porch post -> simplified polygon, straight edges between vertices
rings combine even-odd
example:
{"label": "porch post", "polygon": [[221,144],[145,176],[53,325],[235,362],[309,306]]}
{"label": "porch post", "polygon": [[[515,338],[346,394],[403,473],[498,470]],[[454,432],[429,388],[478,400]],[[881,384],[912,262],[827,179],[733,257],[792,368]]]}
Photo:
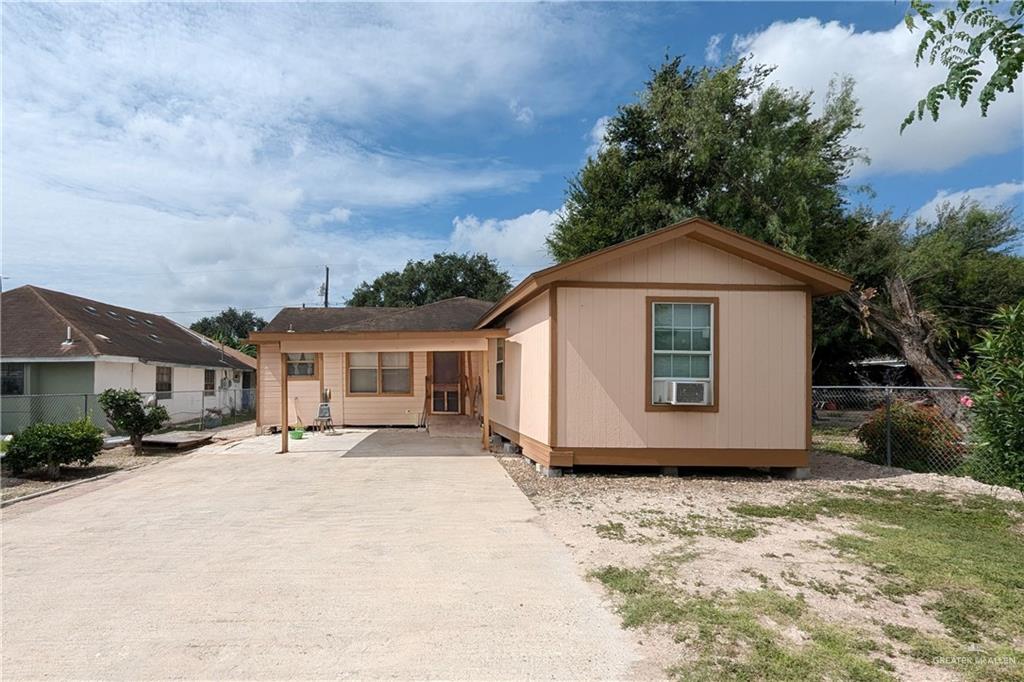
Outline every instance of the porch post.
{"label": "porch post", "polygon": [[287,357],[283,350],[280,354],[281,398],[281,446],[280,455],[288,452],[289,425],[288,422],[288,391],[287,368]]}
{"label": "porch post", "polygon": [[490,364],[489,357],[490,340],[486,339],[487,346],[483,353],[481,367],[482,401],[482,445],[485,450],[489,449],[490,430],[489,419],[489,409],[490,403],[489,394],[489,368]]}

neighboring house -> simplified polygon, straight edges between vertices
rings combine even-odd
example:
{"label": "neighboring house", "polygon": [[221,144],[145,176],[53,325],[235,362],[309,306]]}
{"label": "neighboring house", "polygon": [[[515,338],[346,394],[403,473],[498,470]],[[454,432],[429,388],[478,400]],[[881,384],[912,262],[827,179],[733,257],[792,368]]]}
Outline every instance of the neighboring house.
{"label": "neighboring house", "polygon": [[[2,432],[8,434],[36,421],[62,420],[81,415],[80,401],[102,423],[94,397],[79,401],[55,396],[93,396],[109,388],[134,388],[145,394],[155,394],[176,421],[199,417],[200,409],[228,400],[232,409],[253,409],[254,389],[256,360],[163,317],[33,286],[21,286],[0,295],[0,393],[3,397]],[[15,400],[14,396],[41,396],[47,398]]]}
{"label": "neighboring house", "polygon": [[[484,442],[492,431],[519,444],[527,457],[547,467],[602,465],[805,467],[810,446],[811,298],[845,292],[853,282],[845,276],[700,219],[692,219],[530,275],[498,303],[485,310],[481,302],[458,298],[410,310],[374,309],[284,310],[263,332],[251,335],[260,352],[261,425],[280,425],[281,403],[288,404],[289,422],[300,416],[306,424],[321,388],[330,389],[335,422],[347,424],[413,424],[438,412],[468,412],[462,396],[474,396],[474,381],[484,386],[473,408],[482,416]],[[290,376],[282,392],[281,375]]]}

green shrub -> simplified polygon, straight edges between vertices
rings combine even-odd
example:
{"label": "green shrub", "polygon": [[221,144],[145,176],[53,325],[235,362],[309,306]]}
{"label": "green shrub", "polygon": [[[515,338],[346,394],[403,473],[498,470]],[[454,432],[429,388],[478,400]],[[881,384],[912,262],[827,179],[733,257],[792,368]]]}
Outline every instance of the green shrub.
{"label": "green shrub", "polygon": [[157,404],[145,404],[142,397],[136,389],[108,389],[99,394],[98,401],[112,427],[129,435],[135,454],[141,454],[143,437],[159,428],[169,417],[166,408]]}
{"label": "green shrub", "polygon": [[971,394],[961,399],[971,412],[974,438],[977,443],[976,452],[970,463],[970,475],[986,482],[1005,485],[1024,490],[1024,300],[1014,306],[1001,308],[993,317],[992,329],[981,332],[981,339],[974,347],[975,361],[964,367],[964,380]]}
{"label": "green shrub", "polygon": [[[924,405],[901,400],[892,400],[889,417],[891,433],[892,465],[915,471],[947,471],[962,464],[966,454],[962,431],[935,406]],[[886,463],[886,408],[882,406],[875,410],[857,431],[857,437],[864,446],[869,461],[880,464]]]}
{"label": "green shrub", "polygon": [[60,478],[60,465],[75,463],[86,465],[92,462],[101,449],[103,442],[102,431],[87,418],[78,421],[66,423],[40,423],[32,425],[13,437],[3,460],[15,475],[39,466],[46,466],[48,476],[52,479]]}

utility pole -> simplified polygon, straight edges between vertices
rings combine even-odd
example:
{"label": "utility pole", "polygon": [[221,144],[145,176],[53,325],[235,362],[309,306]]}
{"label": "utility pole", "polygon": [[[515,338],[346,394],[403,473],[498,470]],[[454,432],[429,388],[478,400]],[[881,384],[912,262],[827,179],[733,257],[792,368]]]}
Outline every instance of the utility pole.
{"label": "utility pole", "polygon": [[328,301],[329,293],[329,266],[325,265],[325,272],[324,295],[324,308],[327,308],[329,303]]}

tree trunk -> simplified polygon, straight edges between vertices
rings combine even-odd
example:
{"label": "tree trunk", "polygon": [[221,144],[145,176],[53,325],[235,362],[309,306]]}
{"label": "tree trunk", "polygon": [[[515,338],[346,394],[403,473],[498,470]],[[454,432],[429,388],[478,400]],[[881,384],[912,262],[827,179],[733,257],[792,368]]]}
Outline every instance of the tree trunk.
{"label": "tree trunk", "polygon": [[61,473],[61,469],[59,460],[52,456],[47,459],[47,477],[51,480],[59,480]]}
{"label": "tree trunk", "polygon": [[141,455],[143,452],[142,446],[142,442],[143,434],[132,434],[130,437],[130,442],[133,448],[133,455]]}
{"label": "tree trunk", "polygon": [[874,301],[875,289],[848,292],[845,299],[846,306],[854,311],[859,316],[864,330],[870,337],[872,330],[882,334],[898,347],[903,358],[918,374],[927,386],[949,386],[954,382],[953,369],[937,346],[933,324],[934,317],[927,311],[918,310],[912,294],[904,279],[898,275],[886,279],[891,313]]}

